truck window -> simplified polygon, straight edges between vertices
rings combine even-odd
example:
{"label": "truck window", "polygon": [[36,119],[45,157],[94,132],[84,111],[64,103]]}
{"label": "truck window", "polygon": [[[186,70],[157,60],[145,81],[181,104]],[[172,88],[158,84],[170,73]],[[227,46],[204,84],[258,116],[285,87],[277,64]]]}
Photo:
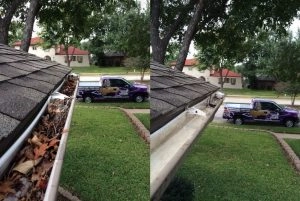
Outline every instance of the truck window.
{"label": "truck window", "polygon": [[275,111],[279,109],[274,103],[268,102],[261,102],[261,109],[264,110]]}
{"label": "truck window", "polygon": [[110,83],[111,87],[124,87],[130,85],[128,83],[123,80],[119,79],[110,79]]}

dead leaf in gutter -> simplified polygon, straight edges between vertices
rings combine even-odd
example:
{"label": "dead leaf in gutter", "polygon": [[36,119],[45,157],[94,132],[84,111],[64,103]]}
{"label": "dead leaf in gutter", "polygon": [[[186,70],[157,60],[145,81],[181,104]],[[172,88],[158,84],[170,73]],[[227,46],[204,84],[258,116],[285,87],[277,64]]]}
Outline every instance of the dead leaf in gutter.
{"label": "dead leaf in gutter", "polygon": [[45,142],[45,144],[40,145],[42,146],[37,147],[34,149],[35,159],[36,159],[42,156],[42,158],[45,154],[48,147],[48,146]]}
{"label": "dead leaf in gutter", "polygon": [[41,146],[42,144],[41,140],[36,136],[38,135],[34,135],[30,140],[30,143],[38,146]]}
{"label": "dead leaf in gutter", "polygon": [[6,194],[9,193],[15,193],[15,190],[12,188],[14,183],[11,181],[6,181],[2,183],[0,183],[0,193]]}
{"label": "dead leaf in gutter", "polygon": [[12,170],[17,171],[23,174],[27,174],[30,170],[40,162],[42,158],[40,158],[36,160],[29,160],[19,164]]}

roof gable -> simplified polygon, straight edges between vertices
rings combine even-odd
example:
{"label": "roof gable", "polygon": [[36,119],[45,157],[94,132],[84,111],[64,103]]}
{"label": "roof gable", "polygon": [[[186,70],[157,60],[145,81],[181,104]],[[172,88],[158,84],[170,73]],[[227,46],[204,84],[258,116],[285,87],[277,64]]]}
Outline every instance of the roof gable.
{"label": "roof gable", "polygon": [[[199,64],[198,60],[194,58],[190,59],[186,59],[184,64],[184,68],[185,67],[195,66]],[[171,63],[172,66],[175,66],[176,64],[175,60],[174,62]]]}
{"label": "roof gable", "polygon": [[163,126],[168,122],[174,118],[186,109],[186,107],[190,107],[200,102],[206,98],[219,89],[219,87],[213,85],[208,82],[203,81],[197,78],[187,75],[180,71],[169,68],[155,62],[151,62],[150,66],[151,72],[151,94],[150,92],[151,99],[150,103],[151,113],[151,133],[152,133]]}
{"label": "roof gable", "polygon": [[[69,46],[71,47],[68,47],[68,55],[89,55],[89,52],[85,50],[82,50],[73,46]],[[66,52],[63,45],[61,45],[56,49],[56,53],[54,54],[59,55],[66,55]]]}
{"label": "roof gable", "polygon": [[0,103],[0,123],[1,127],[0,132],[0,157],[6,150],[19,136],[30,123],[36,115],[51,93],[62,83],[64,78],[71,70],[71,68],[61,65],[55,62],[48,61],[30,54],[15,49],[4,45],[0,44],[0,92],[1,96]]}

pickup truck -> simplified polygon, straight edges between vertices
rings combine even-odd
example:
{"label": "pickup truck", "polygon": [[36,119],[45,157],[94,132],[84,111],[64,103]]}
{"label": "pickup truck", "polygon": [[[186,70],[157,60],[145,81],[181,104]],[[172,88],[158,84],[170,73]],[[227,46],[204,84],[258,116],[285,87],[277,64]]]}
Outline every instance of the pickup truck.
{"label": "pickup truck", "polygon": [[130,82],[121,77],[111,76],[100,76],[100,81],[92,82],[81,81],[79,84],[77,98],[83,98],[84,102],[88,103],[99,100],[116,99],[127,99],[132,100],[136,102],[142,102],[149,97],[149,91],[147,85],[135,83]]}
{"label": "pickup truck", "polygon": [[282,106],[271,100],[261,99],[252,99],[251,104],[243,103],[226,103],[224,106],[223,119],[232,119],[236,125],[240,125],[246,122],[271,122],[280,123],[288,127],[292,127],[299,123],[300,116],[300,112],[294,109],[287,107]]}

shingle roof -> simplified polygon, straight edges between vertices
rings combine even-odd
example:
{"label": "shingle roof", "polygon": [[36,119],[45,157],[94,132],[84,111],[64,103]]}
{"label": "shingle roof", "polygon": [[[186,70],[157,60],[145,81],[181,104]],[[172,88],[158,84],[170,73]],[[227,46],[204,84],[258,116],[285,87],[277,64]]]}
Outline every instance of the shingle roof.
{"label": "shingle roof", "polygon": [[0,132],[0,157],[6,150],[14,142],[30,123],[37,114],[53,90],[57,88],[62,83],[63,79],[72,69],[54,62],[48,61],[30,54],[12,48],[5,45],[0,44],[0,123],[1,127]]}
{"label": "shingle roof", "polygon": [[[43,39],[39,37],[33,37],[35,38],[31,38],[30,45],[35,45],[43,43]],[[21,41],[17,41],[12,45],[15,46],[21,46]]]}
{"label": "shingle roof", "polygon": [[[228,69],[222,69],[222,76],[224,76],[224,78],[227,74],[227,77],[241,77],[241,74],[231,71]],[[219,71],[215,71],[209,76],[216,77],[220,77],[220,73]]]}
{"label": "shingle roof", "polygon": [[[191,58],[193,59],[186,59],[185,62],[184,66],[186,67],[195,66],[199,63],[197,59],[195,58]],[[176,65],[176,61],[175,61],[171,63],[172,67],[174,65],[175,66]]]}
{"label": "shingle roof", "polygon": [[184,111],[186,107],[190,107],[200,102],[219,89],[219,87],[213,85],[208,82],[203,81],[199,79],[185,74],[180,71],[171,69],[164,66],[155,62],[151,62],[150,66],[151,72],[151,79],[150,83],[151,87],[151,91],[150,95],[151,99],[150,103],[151,111],[151,134],[155,131],[160,128],[179,114]]}
{"label": "shingle roof", "polygon": [[[85,50],[82,50],[73,46],[69,46],[71,47],[68,47],[68,54],[71,55],[89,55],[89,52]],[[62,45],[57,49],[56,54],[57,55],[66,55],[66,51],[64,50],[64,46]]]}

